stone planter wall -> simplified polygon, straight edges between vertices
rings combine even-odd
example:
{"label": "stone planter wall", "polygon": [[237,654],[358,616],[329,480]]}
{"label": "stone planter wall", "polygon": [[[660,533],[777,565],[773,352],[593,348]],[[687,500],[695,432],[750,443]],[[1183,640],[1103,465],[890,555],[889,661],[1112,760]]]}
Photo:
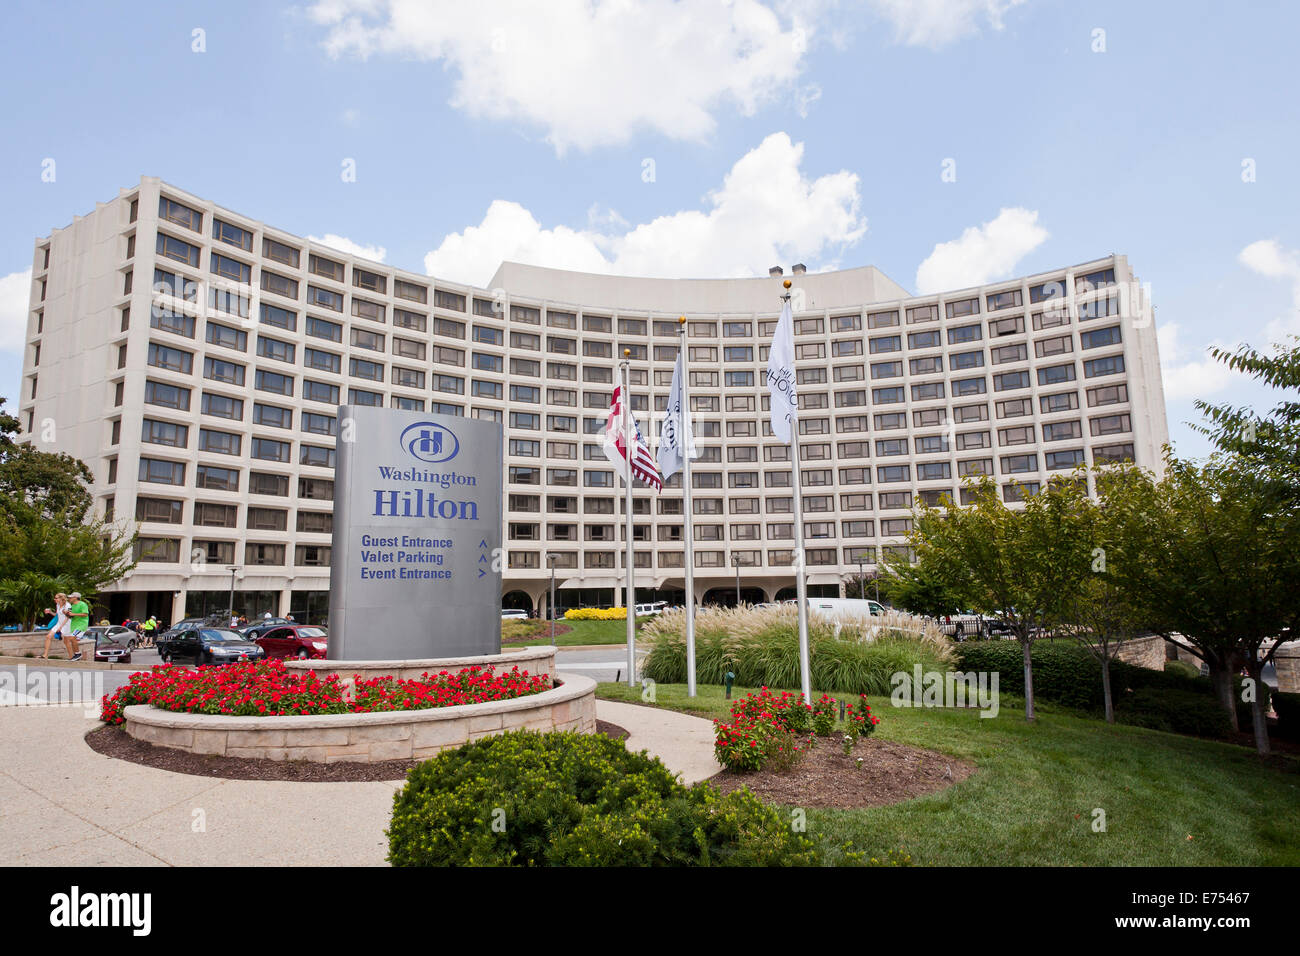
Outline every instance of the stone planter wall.
{"label": "stone planter wall", "polygon": [[[29,654],[34,656],[42,653],[47,631],[41,630],[30,632],[13,632],[0,634],[0,657],[25,657]],[[66,653],[63,643],[60,639],[51,640],[50,653],[52,658],[61,659]],[[88,657],[93,649],[93,641],[83,639],[79,644],[79,650]]]}
{"label": "stone planter wall", "polygon": [[323,679],[330,675],[338,675],[350,695],[357,675],[364,679],[382,676],[391,676],[407,679],[417,679],[425,672],[436,674],[442,671],[457,673],[471,667],[493,667],[498,673],[516,667],[533,675],[546,675],[554,680],[556,672],[554,660],[556,650],[555,646],[539,646],[492,655],[437,659],[386,661],[286,660],[285,665],[287,670],[311,671]]}
{"label": "stone planter wall", "polygon": [[568,676],[562,685],[542,693],[510,700],[414,711],[307,716],[241,717],[172,713],[143,704],[125,708],[125,731],[135,738],[157,745],[203,754],[281,760],[304,760],[328,763],[347,761],[376,762],[399,759],[425,759],[483,737],[515,730],[595,732],[595,682],[586,677]]}
{"label": "stone planter wall", "polygon": [[1116,659],[1134,666],[1155,670],[1162,670],[1166,659],[1165,640],[1158,635],[1124,641],[1119,645],[1116,655]]}

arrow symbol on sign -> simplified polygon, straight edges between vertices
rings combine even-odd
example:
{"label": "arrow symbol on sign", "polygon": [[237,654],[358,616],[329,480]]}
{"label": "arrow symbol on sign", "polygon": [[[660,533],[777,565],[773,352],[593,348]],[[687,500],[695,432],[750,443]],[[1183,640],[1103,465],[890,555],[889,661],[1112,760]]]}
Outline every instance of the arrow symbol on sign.
{"label": "arrow symbol on sign", "polygon": [[488,545],[485,539],[482,539],[480,545],[481,548],[486,548],[489,546]]}
{"label": "arrow symbol on sign", "polygon": [[485,576],[486,572],[484,569],[478,569],[478,575],[480,578],[484,576]]}
{"label": "arrow symbol on sign", "polygon": [[479,563],[486,563],[487,559],[486,555],[481,555]]}

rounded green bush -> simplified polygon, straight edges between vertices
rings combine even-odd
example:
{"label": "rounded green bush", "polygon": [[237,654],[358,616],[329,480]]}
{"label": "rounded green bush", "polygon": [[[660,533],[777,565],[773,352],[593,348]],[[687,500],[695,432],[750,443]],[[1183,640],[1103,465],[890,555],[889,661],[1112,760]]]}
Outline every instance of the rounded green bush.
{"label": "rounded green bush", "polygon": [[485,738],[441,754],[413,769],[395,799],[389,830],[389,862],[396,866],[519,865],[806,865],[818,862],[810,841],[792,832],[775,809],[762,805],[747,789],[723,796],[705,782],[686,788],[655,757],[627,751],[621,742],[597,734],[517,732]]}
{"label": "rounded green bush", "polygon": [[1135,691],[1122,700],[1116,710],[1116,719],[1123,723],[1181,734],[1220,738],[1232,733],[1229,715],[1214,697],[1192,691],[1149,687]]}
{"label": "rounded green bush", "polygon": [[1195,679],[1201,676],[1199,668],[1187,662],[1180,660],[1167,660],[1164,665],[1164,672],[1189,679]]}

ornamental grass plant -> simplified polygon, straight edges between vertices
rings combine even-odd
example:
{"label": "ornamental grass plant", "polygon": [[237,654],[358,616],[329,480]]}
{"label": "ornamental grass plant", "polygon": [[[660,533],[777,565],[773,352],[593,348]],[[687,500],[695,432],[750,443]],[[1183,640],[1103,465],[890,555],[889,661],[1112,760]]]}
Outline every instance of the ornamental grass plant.
{"label": "ornamental grass plant", "polygon": [[[953,659],[950,643],[935,626],[911,615],[895,614],[840,622],[812,612],[809,616],[810,667],[813,686],[851,694],[889,695],[891,675],[901,671],[911,674],[918,663],[925,670],[945,670]],[[798,646],[797,608],[791,604],[776,607],[702,608],[696,612],[696,666],[699,683],[723,684],[729,671],[738,686],[796,688],[800,685]],[[644,676],[661,683],[686,682],[685,610],[672,610],[662,614],[641,628],[641,638],[651,646],[642,668]]]}

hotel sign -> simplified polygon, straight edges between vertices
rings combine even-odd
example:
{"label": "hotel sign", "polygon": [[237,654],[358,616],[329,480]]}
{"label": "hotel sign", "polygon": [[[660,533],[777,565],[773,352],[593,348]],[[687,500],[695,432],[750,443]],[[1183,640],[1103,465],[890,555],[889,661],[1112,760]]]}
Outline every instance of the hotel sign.
{"label": "hotel sign", "polygon": [[344,404],[338,409],[339,431],[336,460],[330,604],[329,658],[353,660],[417,659],[499,653],[500,640],[503,437],[499,422]]}

